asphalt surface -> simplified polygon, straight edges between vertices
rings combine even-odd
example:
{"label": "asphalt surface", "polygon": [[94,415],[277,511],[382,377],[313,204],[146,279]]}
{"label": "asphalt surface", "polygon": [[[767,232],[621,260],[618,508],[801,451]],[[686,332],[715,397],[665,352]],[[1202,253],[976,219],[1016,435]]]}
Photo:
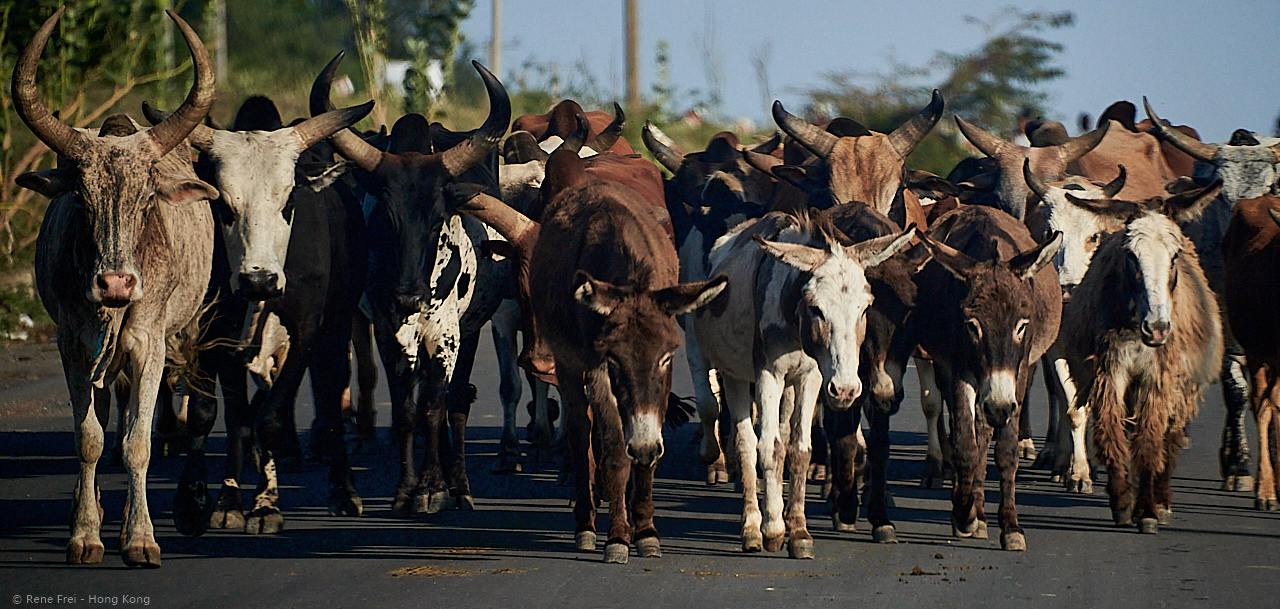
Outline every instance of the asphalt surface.
{"label": "asphalt surface", "polygon": [[[739,551],[741,498],[730,485],[707,487],[696,461],[692,424],[668,434],[655,492],[663,557],[603,565],[601,553],[575,552],[567,488],[557,486],[551,465],[526,462],[523,474],[493,476],[501,419],[493,354],[486,333],[472,381],[479,387],[467,448],[476,509],[405,520],[388,514],[397,461],[386,441],[390,410],[383,378],[377,391],[381,442],[375,454],[353,456],[358,488],[364,500],[364,517],[330,517],[324,508],[326,471],[313,464],[280,480],[287,527],[279,535],[255,537],[236,531],[212,530],[202,538],[184,538],[173,529],[171,503],[181,459],[153,458],[148,492],[164,566],[158,570],[129,570],[118,557],[118,536],[126,486],[122,467],[99,463],[107,556],[99,566],[63,565],[76,467],[65,389],[46,348],[22,347],[28,355],[0,358],[0,553],[0,604],[186,607],[689,607],[808,606],[1089,607],[1280,607],[1280,514],[1254,511],[1251,494],[1220,491],[1216,454],[1223,416],[1220,388],[1212,386],[1175,472],[1174,522],[1152,537],[1112,526],[1101,481],[1092,495],[1068,495],[1024,460],[1018,483],[1018,506],[1030,550],[1021,553],[1001,552],[994,517],[998,496],[993,468],[987,485],[991,540],[952,539],[947,518],[949,490],[918,489],[925,439],[913,371],[902,411],[893,421],[893,453],[889,474],[899,545],[874,544],[864,520],[856,533],[832,533],[827,508],[812,484],[807,508],[817,559],[789,560],[784,552],[745,555]],[[220,473],[225,442],[220,421],[210,450],[214,475]],[[1035,431],[1042,435],[1046,400],[1039,389],[1032,400]],[[691,394],[683,357],[677,357],[676,391]],[[312,417],[307,389],[299,399],[299,428],[305,428]]]}

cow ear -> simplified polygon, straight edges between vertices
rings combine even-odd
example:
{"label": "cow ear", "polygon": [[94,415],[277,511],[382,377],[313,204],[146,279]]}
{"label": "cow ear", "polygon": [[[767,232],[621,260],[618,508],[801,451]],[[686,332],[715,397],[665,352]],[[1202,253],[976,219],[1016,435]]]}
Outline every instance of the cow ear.
{"label": "cow ear", "polygon": [[845,247],[846,254],[861,264],[865,268],[875,267],[891,257],[910,243],[916,232],[916,226],[913,224],[904,231],[895,235],[887,235]]}
{"label": "cow ear", "polygon": [[803,190],[807,189],[812,186],[815,179],[813,173],[817,169],[809,166],[791,165],[780,165],[772,168],[770,173],[777,178],[781,179]]}
{"label": "cow ear", "polygon": [[38,193],[50,199],[54,199],[71,191],[74,187],[75,176],[70,170],[63,168],[57,168],[34,172],[23,173],[16,178],[15,183]]}
{"label": "cow ear", "polygon": [[1218,196],[1221,191],[1223,183],[1220,178],[1203,188],[1186,191],[1173,196],[1166,199],[1164,205],[1166,214],[1175,221],[1181,223],[1192,221],[1199,218],[1204,209]]}
{"label": "cow ear", "polygon": [[768,241],[757,235],[753,235],[753,239],[766,253],[787,265],[803,272],[811,272],[826,261],[830,255],[828,251],[806,245]]}
{"label": "cow ear", "polygon": [[1047,242],[1020,254],[1010,260],[1009,265],[1012,272],[1024,281],[1034,276],[1043,268],[1050,263],[1060,248],[1063,234],[1059,231],[1054,231],[1052,236]]}
{"label": "cow ear", "polygon": [[945,179],[927,171],[912,169],[904,165],[903,170],[903,183],[909,188],[931,191],[947,196],[959,196],[961,192],[958,187]]}
{"label": "cow ear", "polygon": [[924,246],[938,263],[960,280],[965,281],[977,264],[976,260],[944,243],[932,240],[924,232],[917,235]]}
{"label": "cow ear", "polygon": [[348,171],[354,164],[349,161],[342,161],[325,166],[317,173],[309,173],[305,176],[306,186],[314,192],[320,192],[330,187]]}
{"label": "cow ear", "polygon": [[579,270],[575,275],[574,282],[577,287],[574,293],[575,301],[602,316],[609,316],[612,312],[631,291],[625,288],[594,279],[589,273]]}
{"label": "cow ear", "polygon": [[660,309],[672,316],[676,316],[691,312],[709,303],[722,293],[728,284],[727,276],[722,273],[707,281],[681,284],[672,287],[654,291],[651,296]]}
{"label": "cow ear", "polygon": [[156,194],[172,204],[183,205],[206,200],[217,200],[220,196],[219,190],[201,180],[185,178],[163,179],[157,184]]}
{"label": "cow ear", "polygon": [[1280,227],[1280,212],[1275,209],[1268,209],[1268,212],[1273,221]]}
{"label": "cow ear", "polygon": [[492,255],[500,256],[511,259],[517,259],[519,256],[519,250],[509,242],[504,240],[484,240],[481,245],[482,251]]}
{"label": "cow ear", "polygon": [[1077,206],[1096,214],[1119,219],[1126,222],[1141,215],[1146,211],[1146,207],[1139,203],[1113,199],[1083,199],[1076,197],[1068,192],[1063,193],[1067,201]]}

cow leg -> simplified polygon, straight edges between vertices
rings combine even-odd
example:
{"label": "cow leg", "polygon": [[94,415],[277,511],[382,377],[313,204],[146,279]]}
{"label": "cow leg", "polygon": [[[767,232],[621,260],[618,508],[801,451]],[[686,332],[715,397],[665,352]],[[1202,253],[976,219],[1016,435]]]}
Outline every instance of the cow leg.
{"label": "cow leg", "polygon": [[448,415],[447,403],[448,377],[442,358],[432,357],[419,361],[417,406],[418,414],[424,424],[424,453],[419,468],[419,480],[414,492],[413,514],[434,514],[447,508],[449,497],[448,486],[444,477],[442,458],[449,456]]}
{"label": "cow leg", "polygon": [[706,485],[714,485],[727,482],[729,478],[725,464],[725,459],[720,442],[719,425],[721,406],[713,388],[712,369],[699,347],[694,329],[695,320],[694,313],[683,315],[681,320],[685,329],[686,355],[694,388],[698,415],[702,429],[702,437],[698,453],[699,459],[707,466],[706,475]]}
{"label": "cow leg", "polygon": [[1224,357],[1221,378],[1226,414],[1222,443],[1219,453],[1221,473],[1224,480],[1222,488],[1228,491],[1253,492],[1254,481],[1250,473],[1249,452],[1245,422],[1246,408],[1250,395],[1248,382],[1245,376],[1245,358],[1242,350],[1238,344],[1229,344]]}
{"label": "cow leg", "polygon": [[[1026,551],[1026,543],[1024,533],[1018,521],[1016,506],[1016,477],[1019,465],[1018,431],[1010,427],[1019,424],[1019,417],[1015,416],[1004,426],[997,430],[995,453],[996,463],[1000,477],[1000,502],[998,510],[998,522],[1001,529],[1001,545],[1003,549],[1013,551]],[[985,455],[987,451],[983,450],[980,454]]]}
{"label": "cow leg", "polygon": [[[1058,460],[1058,451],[1061,438],[1059,432],[1062,415],[1066,408],[1064,403],[1062,381],[1059,377],[1055,363],[1059,358],[1056,344],[1040,359],[1043,366],[1043,375],[1048,397],[1048,422],[1043,444],[1031,466],[1032,469],[1054,470]],[[1060,480],[1060,472],[1052,472],[1059,477],[1054,481]]]}
{"label": "cow leg", "polygon": [[227,430],[227,452],[223,482],[216,505],[210,516],[209,526],[213,528],[244,529],[245,523],[239,481],[243,473],[245,456],[256,450],[253,431],[253,410],[250,406],[247,395],[247,381],[245,367],[229,349],[214,348],[201,355],[203,359],[211,359],[210,366],[215,372],[223,396],[225,426]]}
{"label": "cow leg", "polygon": [[373,328],[371,322],[357,306],[352,316],[351,341],[357,373],[357,383],[359,392],[356,415],[356,442],[354,450],[357,454],[371,454],[376,441],[376,411],[374,402],[378,376],[373,353]]}
{"label": "cow leg", "polygon": [[979,537],[980,525],[986,524],[980,516],[982,507],[975,502],[977,494],[982,492],[978,469],[985,469],[985,452],[979,452],[976,415],[976,389],[968,381],[954,378],[953,400],[949,400],[951,425],[949,437],[951,446],[954,471],[951,520],[954,537]]}
{"label": "cow leg", "polygon": [[1171,412],[1185,411],[1180,392],[1165,392],[1155,388],[1152,381],[1140,383],[1137,389],[1133,411],[1136,415],[1135,436],[1132,445],[1132,467],[1138,472],[1139,484],[1133,517],[1140,525],[1140,533],[1155,533],[1159,516],[1156,492],[1157,479],[1166,469],[1165,458],[1171,447],[1166,447],[1166,441],[1175,440],[1180,443],[1182,438],[1181,430],[1169,426]]}
{"label": "cow leg", "polygon": [[870,426],[870,437],[867,443],[868,461],[867,465],[868,491],[868,521],[872,528],[873,540],[879,543],[897,543],[895,527],[887,515],[888,501],[887,478],[887,466],[889,461],[891,446],[889,433],[890,427],[890,414],[873,407],[868,414]]}
{"label": "cow leg", "polygon": [[404,359],[401,346],[392,332],[384,331],[384,325],[378,323],[376,340],[387,378],[392,412],[392,436],[399,459],[399,477],[391,507],[392,514],[401,517],[409,516],[412,510],[414,493],[418,483],[414,446],[418,420],[413,392],[416,384],[415,372]]}
{"label": "cow leg", "polygon": [[533,395],[533,418],[531,422],[532,432],[526,430],[526,438],[535,447],[535,459],[539,461],[550,461],[560,467],[566,471],[564,454],[566,443],[563,432],[563,423],[558,429],[554,424],[561,411],[559,403],[549,397],[550,384],[531,374],[525,374]]}
{"label": "cow leg", "polygon": [[1252,378],[1252,404],[1259,440],[1259,452],[1255,506],[1258,510],[1269,511],[1280,507],[1276,500],[1277,474],[1275,464],[1272,460],[1272,454],[1275,450],[1276,427],[1280,423],[1277,419],[1277,405],[1280,401],[1280,387],[1270,365],[1260,363],[1250,358],[1249,365]]}
{"label": "cow leg", "polygon": [[195,375],[201,377],[188,380],[192,385],[181,398],[189,403],[186,430],[192,436],[183,471],[179,479],[173,502],[174,524],[179,533],[190,536],[200,536],[206,531],[210,524],[214,503],[207,487],[207,471],[205,453],[205,445],[208,435],[213,429],[217,413],[216,387],[212,381],[216,377],[207,375]]}
{"label": "cow leg", "polygon": [[161,457],[176,457],[189,452],[192,438],[187,429],[187,404],[179,399],[177,411],[174,406],[174,393],[167,383],[162,380],[157,397],[155,430],[157,437],[154,442]]}
{"label": "cow leg", "polygon": [[[150,517],[146,492],[147,472],[150,459],[152,422],[163,373],[165,342],[156,338],[144,341],[131,355],[133,396],[130,401],[124,434],[124,460],[129,479],[129,490],[121,532],[121,555],[126,566],[161,567],[160,548],[155,540],[153,524]],[[141,327],[157,327],[152,324]]]}
{"label": "cow leg", "polygon": [[490,320],[490,328],[499,369],[499,393],[503,411],[503,426],[496,464],[492,470],[493,474],[507,474],[521,471],[519,443],[517,432],[517,416],[521,398],[523,381],[516,360],[518,346],[517,339],[519,308],[514,299],[504,299]]}
{"label": "cow leg", "polygon": [[469,479],[466,468],[466,428],[471,407],[476,398],[476,387],[469,382],[481,333],[477,331],[463,338],[449,385],[447,403],[452,452],[448,460],[450,466],[448,479],[451,495],[457,508],[467,510],[474,509],[474,501],[469,484]]}
{"label": "cow leg", "polygon": [[280,367],[278,375],[268,390],[259,389],[259,394],[266,391],[266,397],[260,403],[256,394],[254,402],[259,404],[255,416],[255,430],[262,448],[262,459],[259,486],[255,493],[254,508],[246,515],[245,532],[251,534],[273,534],[283,529],[284,520],[279,507],[278,473],[282,471],[281,461],[288,453],[290,440],[296,441],[297,435],[293,425],[294,413],[293,405],[307,367],[306,354],[312,352],[309,338],[315,335],[314,329],[301,329],[289,333],[297,338],[289,349],[295,355],[285,358]]}
{"label": "cow leg", "polygon": [[[71,564],[95,564],[102,561],[105,549],[100,537],[103,512],[100,501],[100,493],[96,480],[96,466],[102,455],[105,438],[104,428],[109,424],[111,394],[109,389],[95,389],[90,383],[90,364],[82,356],[82,349],[70,331],[60,335],[59,346],[74,413],[74,437],[79,464],[79,473],[73,499],[71,534],[66,551],[66,561]],[[123,436],[123,425],[118,435]]]}
{"label": "cow leg", "polygon": [[313,398],[317,417],[312,430],[313,442],[320,446],[329,465],[328,492],[327,507],[331,515],[360,516],[363,510],[362,501],[356,490],[344,439],[344,427],[341,411],[343,390],[349,387],[350,373],[349,343],[350,335],[350,324],[345,322],[351,315],[338,315],[333,322],[322,325],[318,332],[314,343],[310,366]]}
{"label": "cow leg", "polygon": [[941,417],[943,409],[943,398],[937,385],[933,361],[922,358],[915,358],[917,373],[919,379],[921,407],[926,418],[928,444],[925,462],[920,484],[920,488],[942,488],[944,464],[946,461],[943,454]]}
{"label": "cow leg", "polygon": [[860,503],[858,494],[856,465],[859,451],[857,436],[861,412],[856,405],[840,412],[824,407],[824,421],[830,446],[830,465],[828,476],[831,483],[831,490],[827,499],[831,506],[834,530],[841,532],[856,532],[856,524],[859,514]]}
{"label": "cow leg", "polygon": [[1107,491],[1115,525],[1129,525],[1132,521],[1133,507],[1129,477],[1130,452],[1125,423],[1124,393],[1127,389],[1127,373],[1122,371],[1113,373],[1109,370],[1099,368],[1089,392],[1088,405],[1095,414],[1094,427],[1094,440],[1098,453],[1106,464],[1108,477]]}
{"label": "cow leg", "polygon": [[1023,401],[1020,409],[1018,427],[1018,458],[1035,458],[1035,448],[1032,431],[1030,415],[1030,380],[1035,378],[1036,362],[1031,362],[1026,376],[1028,380],[1027,389],[1022,397]]}

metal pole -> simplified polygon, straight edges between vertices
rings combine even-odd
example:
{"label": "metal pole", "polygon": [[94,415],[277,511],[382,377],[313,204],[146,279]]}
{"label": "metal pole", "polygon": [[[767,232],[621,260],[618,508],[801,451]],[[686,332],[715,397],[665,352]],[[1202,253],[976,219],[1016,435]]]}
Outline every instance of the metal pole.
{"label": "metal pole", "polygon": [[216,47],[215,56],[215,77],[217,83],[225,83],[227,76],[228,53],[227,46],[227,27],[226,0],[214,0],[215,10],[215,43]]}
{"label": "metal pole", "polygon": [[630,110],[634,115],[638,115],[640,108],[640,102],[637,51],[638,43],[638,27],[637,6],[638,0],[625,0],[625,53],[627,88],[627,104]]}
{"label": "metal pole", "polygon": [[502,0],[492,0],[492,26],[489,59],[489,67],[492,72],[500,78],[502,77],[501,66],[502,28]]}

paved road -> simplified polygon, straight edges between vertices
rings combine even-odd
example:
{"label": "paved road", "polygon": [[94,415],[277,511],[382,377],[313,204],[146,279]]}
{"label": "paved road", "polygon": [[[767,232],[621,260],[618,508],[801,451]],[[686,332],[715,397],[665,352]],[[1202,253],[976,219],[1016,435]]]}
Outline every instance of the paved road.
{"label": "paved road", "polygon": [[[744,555],[738,551],[740,499],[729,486],[705,487],[695,463],[692,424],[668,436],[655,493],[664,557],[613,565],[574,550],[567,489],[554,486],[555,473],[545,465],[528,463],[523,474],[498,477],[487,473],[494,463],[501,418],[491,348],[483,346],[474,379],[480,389],[467,445],[477,509],[405,521],[387,516],[396,463],[388,446],[353,459],[367,514],[360,518],[330,518],[323,509],[325,473],[315,466],[281,479],[286,531],[267,538],[217,530],[195,540],[178,535],[172,527],[170,500],[181,465],[177,459],[155,459],[148,490],[165,567],[153,571],[126,570],[115,552],[125,489],[123,469],[100,464],[108,555],[101,566],[72,567],[62,564],[76,464],[67,409],[47,406],[65,399],[64,386],[41,381],[44,395],[21,383],[0,389],[0,602],[29,606],[42,595],[48,602],[121,606],[370,607],[738,607],[785,603],[789,607],[827,606],[1142,607],[1280,607],[1280,513],[1256,513],[1249,495],[1219,491],[1215,452],[1224,408],[1215,386],[1190,431],[1192,449],[1184,452],[1175,477],[1175,522],[1153,537],[1111,526],[1102,483],[1094,495],[1065,495],[1041,472],[1024,469],[1019,478],[1019,507],[1030,550],[1024,553],[1002,552],[997,537],[981,541],[952,539],[947,519],[948,491],[916,488],[923,458],[924,427],[913,380],[902,413],[895,417],[890,481],[897,507],[891,511],[901,545],[872,544],[865,522],[857,534],[832,533],[824,504],[814,498],[807,507],[818,559],[792,562],[785,553]],[[380,387],[379,416],[384,442],[389,411],[384,387]],[[1043,430],[1045,400],[1041,392],[1033,400],[1037,431]],[[677,369],[677,392],[690,393],[686,370]],[[213,453],[225,447],[219,426]],[[311,415],[305,407],[298,420],[303,428]],[[988,499],[996,500],[995,485],[988,483]]]}

